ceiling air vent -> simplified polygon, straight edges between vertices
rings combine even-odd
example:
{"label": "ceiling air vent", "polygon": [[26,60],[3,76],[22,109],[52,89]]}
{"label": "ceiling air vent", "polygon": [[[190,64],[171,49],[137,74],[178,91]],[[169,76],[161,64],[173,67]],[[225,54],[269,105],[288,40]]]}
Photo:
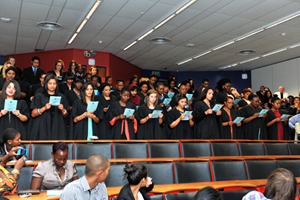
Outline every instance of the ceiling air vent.
{"label": "ceiling air vent", "polygon": [[157,37],[150,40],[150,42],[154,44],[167,44],[171,42],[172,41],[168,38],[162,37]]}
{"label": "ceiling air vent", "polygon": [[54,22],[47,21],[43,21],[41,22],[40,22],[36,25],[40,28],[44,30],[54,31],[59,30],[63,29],[62,28],[62,25],[58,23]]}
{"label": "ceiling air vent", "polygon": [[247,49],[246,50],[242,50],[237,53],[239,55],[249,55],[254,54],[257,52],[255,50]]}

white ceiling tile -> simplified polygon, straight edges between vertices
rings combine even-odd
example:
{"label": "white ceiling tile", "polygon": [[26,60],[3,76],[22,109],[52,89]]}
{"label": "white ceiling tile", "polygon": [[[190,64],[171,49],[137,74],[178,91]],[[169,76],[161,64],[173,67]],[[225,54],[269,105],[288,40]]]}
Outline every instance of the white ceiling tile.
{"label": "white ceiling tile", "polygon": [[101,30],[112,18],[112,16],[108,15],[94,14],[87,23],[84,28],[84,29],[88,29]]}
{"label": "white ceiling tile", "polygon": [[21,14],[21,18],[34,21],[37,23],[41,21],[45,21],[47,14],[48,13],[50,8],[49,7],[48,5],[32,3],[28,2],[24,2],[22,3]]}
{"label": "white ceiling tile", "polygon": [[176,26],[167,25],[163,25],[165,26],[161,27],[146,37],[144,38],[149,40],[155,37],[162,37],[176,29]]}
{"label": "white ceiling tile", "polygon": [[[146,13],[151,7],[155,5],[155,2],[153,2],[145,0],[130,0],[121,8],[119,12],[116,13],[116,16],[128,18],[137,19],[141,17],[142,16],[141,12]],[[134,7],[136,9],[131,9]]]}
{"label": "white ceiling tile", "polygon": [[15,53],[14,50],[15,47],[14,46],[10,44],[6,45],[4,44],[0,44],[0,55],[4,55],[13,54]]}
{"label": "white ceiling tile", "polygon": [[[84,11],[86,15],[90,9],[91,9],[95,2],[96,1],[90,1],[74,0],[68,0],[65,5],[66,10],[67,9],[74,10],[74,12],[80,11]],[[101,7],[101,4],[100,5]]]}
{"label": "white ceiling tile", "polygon": [[[72,35],[71,36],[69,31],[61,30],[59,31],[53,31],[51,34],[50,39],[51,41],[64,42],[66,44],[68,40],[69,40]],[[75,41],[77,39],[76,37]],[[77,36],[78,37],[81,35]]]}
{"label": "white ceiling tile", "polygon": [[21,5],[21,1],[17,0],[1,0],[1,4],[0,9],[1,17],[12,18],[19,18],[20,9]]}
{"label": "white ceiling tile", "polygon": [[210,30],[210,31],[222,33],[227,33],[231,31],[250,22],[252,20],[238,17],[234,17],[230,19],[230,21],[223,22],[223,23],[211,29]]}
{"label": "white ceiling tile", "polygon": [[176,40],[184,42],[189,41],[190,38],[193,38],[197,36],[201,35],[201,33],[204,33],[200,30],[190,29],[186,29],[180,33],[176,35],[171,38],[172,40]]}
{"label": "white ceiling tile", "polygon": [[34,51],[37,41],[37,39],[32,39],[28,38],[18,37],[17,42],[17,48],[21,48],[19,49],[26,47],[30,49],[32,51]]}
{"label": "white ceiling tile", "polygon": [[220,14],[218,13],[213,13],[192,26],[189,28],[198,29],[204,31],[210,30],[211,29],[218,25],[223,23],[227,21],[232,18],[232,16]]}
{"label": "white ceiling tile", "polygon": [[49,41],[46,46],[44,50],[47,51],[51,50],[64,49],[64,48],[66,45],[66,43],[64,43],[53,41]]}
{"label": "white ceiling tile", "polygon": [[51,4],[54,5],[52,6],[63,7],[67,0],[52,0],[53,3]]}
{"label": "white ceiling tile", "polygon": [[129,1],[127,0],[108,0],[110,1],[104,0],[106,1],[103,1],[96,11],[95,14],[114,15]]}
{"label": "white ceiling tile", "polygon": [[216,8],[212,8],[212,7],[214,7],[218,5],[219,3],[221,8],[222,7],[230,2],[230,0],[229,1],[227,0],[200,0],[202,1],[198,1],[193,4],[190,8],[200,10],[205,10],[210,9],[211,7],[213,10],[214,12]]}
{"label": "white ceiling tile", "polygon": [[61,24],[62,24],[63,27],[72,28],[74,29],[69,31],[75,31],[75,29],[79,26],[85,15],[83,12],[76,11],[69,9],[63,9],[62,13],[61,13],[60,17],[57,22]]}
{"label": "white ceiling tile", "polygon": [[[0,45],[8,45],[14,46],[15,45],[16,37],[8,34],[2,34],[2,33],[1,31],[0,38],[1,38],[0,41]],[[1,46],[0,47],[1,50]]]}
{"label": "white ceiling tile", "polygon": [[50,11],[47,17],[46,21],[58,22],[56,21],[58,21],[58,17],[59,17],[61,13],[63,8],[61,7],[55,6],[51,6]]}
{"label": "white ceiling tile", "polygon": [[164,19],[166,17],[173,13],[176,9],[177,7],[173,5],[160,3],[157,3],[149,10],[143,15],[140,18],[140,20],[152,22],[157,23]]}
{"label": "white ceiling tile", "polygon": [[235,29],[229,32],[227,33],[229,34],[236,35],[238,36],[236,37],[241,36],[259,28],[266,25],[266,23],[261,21],[253,20],[255,21],[251,21],[244,25],[242,25]]}
{"label": "white ceiling tile", "polygon": [[110,21],[104,28],[104,30],[114,32],[118,32],[120,33],[127,29],[129,26],[133,24],[134,20],[134,19],[125,18],[119,17],[113,17]]}
{"label": "white ceiling tile", "polygon": [[143,21],[140,20],[136,21],[123,32],[136,35],[136,37],[138,37],[143,34],[147,31],[153,27],[153,23],[151,22]]}
{"label": "white ceiling tile", "polygon": [[35,39],[37,40],[41,32],[41,29],[37,27],[33,27],[21,25],[19,27],[18,33],[18,37],[28,38]]}
{"label": "white ceiling tile", "polygon": [[246,11],[252,7],[253,7],[261,2],[261,0],[247,0],[239,1],[241,0],[236,0],[230,3],[218,10],[218,13],[220,13],[233,16],[238,15],[238,14],[243,12]]}
{"label": "white ceiling tile", "polygon": [[295,2],[288,4],[284,6],[280,7],[280,9],[275,11],[271,12],[268,14],[260,18],[260,20],[264,21],[263,20],[271,22],[278,20],[284,17],[300,10],[300,3],[296,3]]}
{"label": "white ceiling tile", "polygon": [[37,4],[51,5],[52,1],[53,0],[41,0],[43,1],[39,0],[23,0],[23,2],[29,2]]}

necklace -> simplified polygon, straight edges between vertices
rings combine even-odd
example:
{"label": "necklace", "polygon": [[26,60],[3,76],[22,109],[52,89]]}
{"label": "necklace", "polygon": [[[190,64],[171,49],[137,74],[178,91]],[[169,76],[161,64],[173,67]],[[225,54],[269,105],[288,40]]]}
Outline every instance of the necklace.
{"label": "necklace", "polygon": [[76,89],[74,88],[73,90],[77,96],[80,96],[80,93],[77,93]]}
{"label": "necklace", "polygon": [[61,166],[58,172],[56,169],[56,171],[59,175],[60,177],[62,167]]}

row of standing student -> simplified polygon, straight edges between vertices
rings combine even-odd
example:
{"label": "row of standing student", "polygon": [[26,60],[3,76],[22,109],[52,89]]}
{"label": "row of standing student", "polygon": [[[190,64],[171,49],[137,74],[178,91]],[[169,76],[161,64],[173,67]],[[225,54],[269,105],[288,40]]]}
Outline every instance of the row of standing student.
{"label": "row of standing student", "polygon": [[[193,114],[189,115],[186,121],[181,120],[186,117],[184,113],[188,100],[184,94],[179,94],[174,97],[175,105],[171,110],[167,111],[168,106],[162,105],[162,94],[158,84],[158,90],[160,94],[154,90],[151,90],[147,93],[145,103],[139,107],[132,117],[127,118],[123,115],[125,107],[135,109],[135,105],[130,102],[132,95],[135,91],[125,88],[121,92],[119,101],[117,101],[115,96],[110,94],[110,84],[103,84],[101,90],[103,94],[95,97],[92,84],[88,83],[84,84],[80,91],[79,95],[74,96],[74,104],[70,107],[68,99],[73,95],[66,93],[67,98],[58,92],[57,81],[54,76],[50,75],[46,77],[44,85],[44,91],[35,95],[30,108],[32,111],[30,117],[30,112],[24,101],[18,101],[17,111],[12,112],[8,112],[4,109],[4,103],[3,99],[18,99],[20,90],[17,82],[13,81],[6,82],[2,96],[1,105],[0,124],[7,128],[12,127],[17,129],[22,133],[23,139],[87,139],[88,125],[88,118],[92,119],[93,133],[100,139],[180,139],[197,138],[202,139],[218,138],[271,139],[266,133],[263,118],[258,118],[256,112],[260,112],[256,105],[256,95],[251,98],[251,105],[247,106],[240,111],[240,115],[245,117],[242,128],[240,124],[231,123],[238,114],[233,109],[229,109],[230,99],[226,99],[225,106],[221,111],[215,112],[210,109],[214,106],[213,95],[213,90],[207,87],[202,93],[200,99],[195,105]],[[87,102],[95,100],[101,102],[95,112],[86,112]],[[49,97],[53,95],[61,97],[61,104],[52,107],[49,103]],[[152,119],[152,112],[154,109],[163,111],[161,115],[156,119]],[[66,124],[69,120],[69,134],[67,134]],[[83,85],[82,81],[75,81],[75,85]],[[227,117],[231,117],[230,121]],[[25,122],[29,120],[29,124]]]}

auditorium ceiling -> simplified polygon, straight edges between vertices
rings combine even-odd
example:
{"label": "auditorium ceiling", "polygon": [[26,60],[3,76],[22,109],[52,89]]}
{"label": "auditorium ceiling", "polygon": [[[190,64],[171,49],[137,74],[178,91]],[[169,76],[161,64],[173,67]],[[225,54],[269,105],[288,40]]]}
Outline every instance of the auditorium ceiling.
{"label": "auditorium ceiling", "polygon": [[[270,28],[265,28],[269,25],[294,15],[300,12],[300,0],[198,0],[186,9],[147,36],[125,51],[123,49],[184,5],[190,1],[186,0],[103,0],[100,5],[70,46],[68,42],[95,2],[95,0],[0,0],[0,17],[11,18],[11,23],[0,22],[0,55],[34,52],[36,49],[46,51],[50,50],[74,48],[108,52],[112,53],[141,68],[154,70],[181,71],[249,70],[290,59],[300,57],[300,47],[290,48],[296,44],[300,43],[300,16]],[[64,27],[60,30],[56,31],[41,30],[36,24],[42,21],[50,21],[59,23]],[[172,40],[166,44],[154,44],[149,41],[157,37],[164,37]],[[255,50],[255,54],[243,55],[237,53],[242,50]],[[260,29],[264,30],[238,41],[236,39]],[[209,51],[209,53],[179,65],[177,64]],[[233,43],[218,49],[212,50],[221,45],[226,44],[231,41],[235,41]],[[272,55],[261,57],[277,50],[282,51]]]}

